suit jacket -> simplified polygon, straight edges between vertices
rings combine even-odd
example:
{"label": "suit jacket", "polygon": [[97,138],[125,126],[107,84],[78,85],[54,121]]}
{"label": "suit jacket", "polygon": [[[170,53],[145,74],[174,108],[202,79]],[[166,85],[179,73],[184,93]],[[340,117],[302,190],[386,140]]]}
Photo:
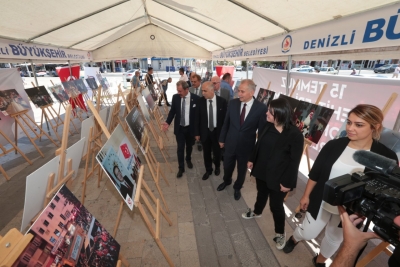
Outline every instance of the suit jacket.
{"label": "suit jacket", "polygon": [[[304,138],[297,126],[291,125],[288,129],[284,128],[273,147],[271,153],[271,157],[269,160],[268,165],[269,169],[267,170],[268,176],[266,177],[255,177],[266,181],[268,188],[272,189],[276,191],[280,191],[280,184],[287,188],[296,188],[298,172],[299,166],[303,152]],[[249,159],[250,162],[253,162],[253,171],[257,163],[258,151],[264,147],[260,147],[260,141],[263,138],[268,138],[268,132],[270,128],[275,126],[272,123],[266,122],[263,130],[259,134],[258,139],[253,152]]]}
{"label": "suit jacket", "polygon": [[[195,94],[196,88],[194,87],[190,87],[189,90],[191,94]],[[201,97],[204,95],[202,95],[201,84],[198,93],[199,91],[199,95],[197,96]]]}
{"label": "suit jacket", "polygon": [[219,89],[220,94],[219,96],[225,99],[226,103],[228,104],[231,99],[230,96],[229,90],[224,88],[220,88],[220,91]]}
{"label": "suit jacket", "polygon": [[266,122],[266,117],[267,107],[255,99],[253,104],[242,126],[240,124],[241,102],[238,98],[230,101],[228,107],[223,127],[218,141],[225,144],[225,153],[237,153],[249,157],[254,147],[256,139],[256,131],[261,132]]}
{"label": "suit jacket", "polygon": [[[197,102],[196,116],[195,121],[196,122],[195,127],[195,136],[200,136],[201,141],[204,141],[204,139],[208,134],[208,117],[207,108],[209,104],[209,100],[202,97]],[[219,96],[216,96],[216,111],[217,119],[217,123],[216,128],[218,138],[219,137],[225,118],[227,107],[226,100]]]}
{"label": "suit jacket", "polygon": [[[166,122],[170,125],[173,119],[174,119],[174,133],[175,135],[179,133],[180,129],[181,109],[181,97],[177,94],[175,94],[172,99],[171,108],[167,117]],[[190,97],[189,124],[191,133],[194,137],[195,114],[196,107],[197,101],[200,97],[196,95],[191,93]]]}

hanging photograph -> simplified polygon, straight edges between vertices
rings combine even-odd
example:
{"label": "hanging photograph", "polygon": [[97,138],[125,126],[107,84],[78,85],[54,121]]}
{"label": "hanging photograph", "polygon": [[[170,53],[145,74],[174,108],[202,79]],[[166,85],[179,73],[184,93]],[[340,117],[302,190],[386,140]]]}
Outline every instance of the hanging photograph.
{"label": "hanging photograph", "polygon": [[120,245],[101,224],[82,204],[67,187],[63,185],[39,216],[28,231],[34,237],[16,261],[13,266],[72,266],[83,267],[100,266],[105,267],[117,265],[118,258],[120,249]]}
{"label": "hanging photograph", "polygon": [[67,82],[62,82],[64,89],[70,97],[77,97],[80,93],[75,84],[74,81],[65,81]]}
{"label": "hanging photograph", "polygon": [[286,99],[289,103],[289,105],[290,105],[293,112],[294,112],[300,101],[294,98],[287,96],[283,94],[280,94],[278,98],[282,98]]}
{"label": "hanging photograph", "polygon": [[309,140],[316,144],[318,143],[325,129],[328,124],[330,119],[333,114],[334,110],[303,101],[300,101],[294,113],[294,121],[296,125],[300,130],[303,134],[304,138]]}
{"label": "hanging photograph", "polygon": [[152,110],[154,109],[156,104],[151,93],[148,88],[147,86],[144,90],[143,88],[142,94],[144,97],[150,109]]}
{"label": "hanging photograph", "polygon": [[145,154],[145,150],[141,143],[144,131],[144,122],[137,107],[133,107],[133,108],[130,113],[126,116],[125,120],[129,127],[141,150],[142,150],[143,154]]}
{"label": "hanging photograph", "polygon": [[118,124],[111,136],[99,152],[96,157],[97,160],[109,178],[112,182],[123,199],[130,209],[133,210],[137,181],[139,173],[138,173],[141,163],[141,162],[125,133],[121,125]]}
{"label": "hanging photograph", "polygon": [[1,90],[0,93],[0,111],[6,116],[26,109],[30,109],[31,108],[30,104],[25,101],[24,100],[18,93],[15,89],[9,89],[7,90]]}
{"label": "hanging photograph", "polygon": [[25,89],[26,92],[31,101],[33,102],[36,107],[41,107],[46,106],[53,103],[53,101],[50,95],[44,86],[40,86],[38,87],[37,87]]}
{"label": "hanging photograph", "polygon": [[50,87],[49,88],[50,91],[56,99],[61,103],[69,100],[69,96],[68,95],[64,90],[62,86],[58,84],[59,85],[55,85]]}
{"label": "hanging photograph", "polygon": [[90,88],[90,89],[94,90],[98,89],[98,86],[94,77],[89,77],[91,78],[87,78],[86,81],[87,83]]}
{"label": "hanging photograph", "polygon": [[276,92],[272,91],[266,89],[260,88],[260,89],[256,98],[259,101],[268,107],[271,100],[272,101],[274,99],[275,93]]}
{"label": "hanging photograph", "polygon": [[78,80],[74,80],[75,85],[79,92],[85,94],[83,93],[87,93],[88,90],[82,79],[76,79]]}

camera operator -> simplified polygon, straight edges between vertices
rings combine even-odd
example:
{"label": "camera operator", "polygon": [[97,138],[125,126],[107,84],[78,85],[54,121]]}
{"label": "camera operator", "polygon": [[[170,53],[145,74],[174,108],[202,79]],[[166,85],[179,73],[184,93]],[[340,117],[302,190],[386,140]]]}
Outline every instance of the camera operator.
{"label": "camera operator", "polygon": [[[349,216],[345,210],[342,206],[338,206],[342,223],[344,238],[343,244],[338,253],[336,257],[330,267],[350,267],[354,266],[357,256],[360,250],[367,244],[368,240],[376,238],[381,238],[373,232],[362,232],[355,227],[364,220],[355,214]],[[392,255],[389,259],[388,264],[389,267],[396,267],[400,266],[400,248],[396,247]],[[400,215],[394,218],[394,223],[400,226]]]}

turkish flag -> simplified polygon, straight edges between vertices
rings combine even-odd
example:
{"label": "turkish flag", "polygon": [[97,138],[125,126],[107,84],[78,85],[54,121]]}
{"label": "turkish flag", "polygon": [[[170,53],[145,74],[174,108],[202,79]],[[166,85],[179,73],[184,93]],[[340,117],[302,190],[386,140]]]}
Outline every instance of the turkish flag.
{"label": "turkish flag", "polygon": [[217,76],[221,77],[223,75],[226,73],[230,73],[233,79],[233,76],[235,67],[233,66],[216,66],[216,70]]}
{"label": "turkish flag", "polygon": [[57,67],[56,70],[58,74],[60,79],[62,82],[66,81],[75,80],[80,78],[80,66],[78,65],[74,65],[76,66],[71,66],[71,74],[68,66],[64,67]]}
{"label": "turkish flag", "polygon": [[131,157],[131,154],[127,145],[128,144],[122,144],[120,147],[121,150],[126,160],[127,159]]}

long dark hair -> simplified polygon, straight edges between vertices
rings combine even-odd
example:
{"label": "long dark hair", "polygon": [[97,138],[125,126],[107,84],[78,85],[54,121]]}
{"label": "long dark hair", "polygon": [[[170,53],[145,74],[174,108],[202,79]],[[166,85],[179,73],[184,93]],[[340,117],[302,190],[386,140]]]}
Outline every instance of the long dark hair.
{"label": "long dark hair", "polygon": [[291,107],[289,103],[286,99],[282,98],[277,98],[279,99],[272,100],[269,105],[269,109],[272,110],[274,119],[278,124],[283,126],[283,128],[289,128],[293,123],[292,118],[293,116]]}

